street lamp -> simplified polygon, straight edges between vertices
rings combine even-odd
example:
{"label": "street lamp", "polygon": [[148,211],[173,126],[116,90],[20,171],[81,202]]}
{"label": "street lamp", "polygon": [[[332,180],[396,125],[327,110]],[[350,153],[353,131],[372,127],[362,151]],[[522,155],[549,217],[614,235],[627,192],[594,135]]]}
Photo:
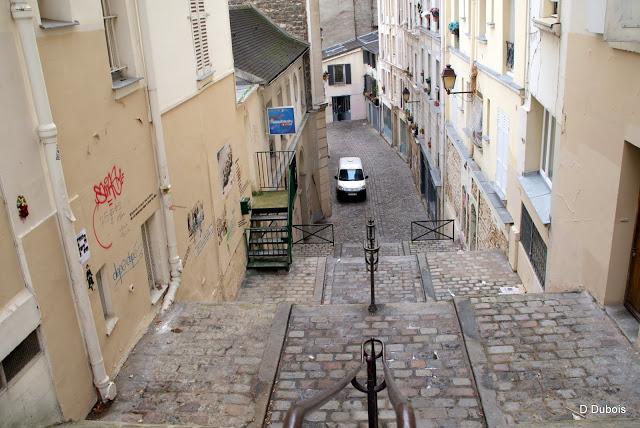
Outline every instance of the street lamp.
{"label": "street lamp", "polygon": [[402,92],[402,97],[405,104],[416,103],[420,102],[418,101],[409,101],[410,97],[410,91],[405,87]]}
{"label": "street lamp", "polygon": [[447,64],[443,71],[441,75],[443,84],[445,90],[448,95],[457,94],[461,94],[474,93],[474,91],[459,91],[451,92],[455,85],[456,77],[457,77],[455,72],[449,64]]}

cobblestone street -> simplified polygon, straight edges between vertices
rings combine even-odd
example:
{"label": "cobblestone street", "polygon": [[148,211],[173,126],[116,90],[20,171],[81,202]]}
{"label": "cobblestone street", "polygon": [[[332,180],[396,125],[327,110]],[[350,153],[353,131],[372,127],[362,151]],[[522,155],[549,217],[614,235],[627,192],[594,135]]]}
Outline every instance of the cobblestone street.
{"label": "cobblestone street", "polygon": [[378,235],[381,242],[399,242],[410,239],[410,222],[414,220],[425,220],[427,215],[407,165],[398,155],[366,121],[347,121],[328,124],[327,129],[329,147],[331,159],[329,168],[332,181],[337,170],[340,157],[355,156],[362,158],[365,174],[369,175],[367,182],[367,202],[350,201],[346,202],[337,202],[335,194],[335,183],[332,183],[333,215],[325,221],[334,224],[336,242],[362,242],[365,236],[365,224],[367,217],[373,214],[376,223]]}

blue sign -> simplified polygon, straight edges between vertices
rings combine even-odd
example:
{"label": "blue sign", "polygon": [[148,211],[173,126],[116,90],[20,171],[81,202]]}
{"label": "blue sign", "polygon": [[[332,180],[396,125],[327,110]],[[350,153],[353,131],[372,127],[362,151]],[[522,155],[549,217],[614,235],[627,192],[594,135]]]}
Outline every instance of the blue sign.
{"label": "blue sign", "polygon": [[269,125],[269,134],[273,135],[292,134],[296,133],[295,125],[294,108],[292,107],[275,107],[273,108],[268,108],[267,113]]}

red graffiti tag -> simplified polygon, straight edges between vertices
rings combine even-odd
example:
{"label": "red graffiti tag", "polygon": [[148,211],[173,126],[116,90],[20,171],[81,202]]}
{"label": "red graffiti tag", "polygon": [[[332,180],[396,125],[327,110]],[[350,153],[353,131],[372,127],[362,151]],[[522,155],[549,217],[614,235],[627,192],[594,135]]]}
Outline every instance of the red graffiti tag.
{"label": "red graffiti tag", "polygon": [[122,170],[114,165],[109,173],[104,178],[101,182],[93,186],[93,190],[95,195],[95,204],[93,215],[93,220],[92,224],[93,228],[93,232],[97,242],[102,248],[109,249],[112,245],[112,243],[104,244],[100,239],[96,230],[95,217],[99,207],[106,203],[110,207],[116,199],[122,194],[124,182],[124,174]]}
{"label": "red graffiti tag", "polygon": [[95,197],[96,205],[101,205],[107,202],[110,207],[114,201],[122,192],[124,181],[124,174],[120,168],[116,168],[115,164],[109,173],[104,177],[103,181],[93,186]]}

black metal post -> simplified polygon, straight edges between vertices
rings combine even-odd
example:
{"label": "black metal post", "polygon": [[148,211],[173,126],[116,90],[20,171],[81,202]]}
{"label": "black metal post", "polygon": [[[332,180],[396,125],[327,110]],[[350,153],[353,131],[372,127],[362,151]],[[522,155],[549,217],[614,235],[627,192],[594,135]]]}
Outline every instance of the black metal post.
{"label": "black metal post", "polygon": [[376,364],[375,341],[372,337],[370,341],[371,347],[371,352],[368,356],[365,352],[367,367],[367,396],[368,416],[369,428],[378,428],[378,417],[377,394],[376,385],[377,381],[376,372]]}
{"label": "black metal post", "polygon": [[373,314],[378,310],[375,301],[375,270],[377,270],[378,256],[379,246],[376,245],[375,228],[374,220],[369,217],[366,227],[367,242],[363,245],[365,253],[365,262],[367,266],[367,269],[370,273],[370,304],[368,308],[369,312]]}

